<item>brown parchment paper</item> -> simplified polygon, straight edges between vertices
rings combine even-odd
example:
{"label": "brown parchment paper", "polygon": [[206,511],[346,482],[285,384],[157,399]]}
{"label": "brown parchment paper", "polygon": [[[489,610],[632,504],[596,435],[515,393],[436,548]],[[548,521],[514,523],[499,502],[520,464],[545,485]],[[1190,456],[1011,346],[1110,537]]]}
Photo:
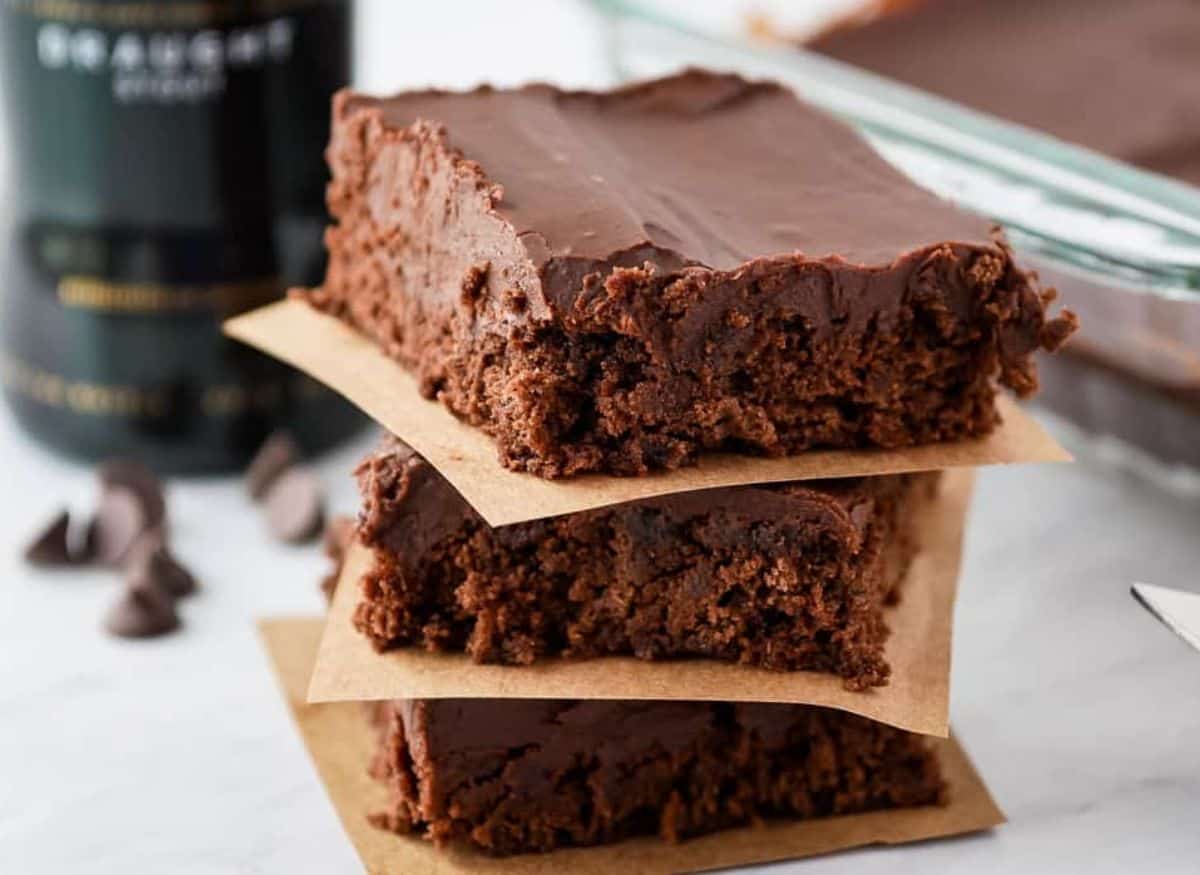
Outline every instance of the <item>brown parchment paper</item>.
{"label": "brown parchment paper", "polygon": [[366,775],[373,742],[361,705],[347,702],[312,705],[305,703],[305,691],[322,627],[317,619],[275,619],[262,622],[259,627],[293,716],[345,830],[368,872],[378,875],[430,873],[526,873],[530,875],[609,875],[622,872],[659,873],[708,870],[809,856],[874,844],[896,844],[978,831],[998,826],[1005,818],[955,739],[935,740],[949,791],[950,804],[797,822],[774,822],[768,825],[730,830],[672,845],[649,837],[596,848],[562,850],[548,854],[496,859],[455,848],[439,851],[421,838],[394,835],[370,826],[366,815],[383,807],[385,789]]}
{"label": "brown parchment paper", "polygon": [[225,333],[289,363],[339,392],[425,457],[493,527],[673,493],[744,484],[894,473],[1011,463],[1070,461],[1070,456],[1006,395],[999,399],[1004,424],[986,439],[895,450],[814,451],[788,458],[769,459],[727,454],[704,454],[696,466],[639,477],[587,475],[567,480],[549,481],[500,467],[494,442],[481,431],[461,422],[439,403],[423,399],[413,376],[353,329],[297,300],[284,300],[231,319],[224,326]]}
{"label": "brown parchment paper", "polygon": [[359,598],[359,581],[370,562],[370,553],[360,546],[350,550],[336,590],[309,689],[310,702],[419,698],[662,699],[804,703],[843,709],[914,732],[940,736],[948,735],[951,634],[965,518],[973,483],[973,472],[959,469],[945,474],[937,498],[921,509],[921,549],[914,561],[898,605],[887,610],[887,621],[892,630],[885,651],[893,670],[889,685],[861,692],[846,691],[840,677],[814,672],[780,672],[712,660],[643,661],[629,657],[604,657],[582,660],[550,658],[530,666],[478,665],[461,653],[431,653],[412,647],[378,654],[352,625],[351,616]]}

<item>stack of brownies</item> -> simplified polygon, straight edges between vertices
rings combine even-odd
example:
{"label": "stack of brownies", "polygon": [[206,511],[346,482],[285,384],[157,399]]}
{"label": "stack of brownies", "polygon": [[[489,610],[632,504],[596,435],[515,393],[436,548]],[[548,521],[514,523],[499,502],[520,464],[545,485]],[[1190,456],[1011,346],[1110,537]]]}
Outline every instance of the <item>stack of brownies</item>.
{"label": "stack of brownies", "polygon": [[417,377],[422,393],[492,438],[502,468],[584,489],[623,476],[654,484],[644,499],[495,527],[402,437],[390,435],[357,469],[363,504],[349,549],[365,560],[341,577],[336,598],[354,598],[353,625],[383,660],[418,650],[530,674],[564,661],[707,661],[739,668],[740,702],[650,696],[628,700],[475,698],[377,701],[364,717],[379,737],[372,773],[388,787],[389,803],[371,815],[377,827],[453,849],[509,856],[657,834],[669,842],[755,823],[954,803],[934,745],[924,736],[835,708],[755,702],[754,678],[789,673],[835,677],[851,695],[869,698],[890,683],[888,606],[906,597],[929,508],[941,499],[938,471],[675,491],[671,478],[714,457],[787,458],[836,449],[902,458],[907,447],[980,442],[1000,427],[1000,387],[1028,396],[1037,386],[1033,354],[1059,346],[1075,327],[1071,315],[1049,316],[1050,295],[1018,267],[999,232],[912,185],[849,130],[773,84],[693,71],[607,93],[565,92],[549,87],[404,94],[381,100],[344,92],[335,103],[327,282],[294,297],[346,325]]}

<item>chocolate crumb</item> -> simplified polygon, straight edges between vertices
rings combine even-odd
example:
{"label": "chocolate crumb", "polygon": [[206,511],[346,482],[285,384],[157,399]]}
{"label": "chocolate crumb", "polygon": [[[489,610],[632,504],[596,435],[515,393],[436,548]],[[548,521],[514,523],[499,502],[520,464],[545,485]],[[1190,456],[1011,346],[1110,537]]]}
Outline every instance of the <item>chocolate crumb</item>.
{"label": "chocolate crumb", "polygon": [[1042,327],[1040,339],[1043,348],[1049,351],[1056,351],[1066,343],[1078,329],[1079,325],[1078,317],[1071,310],[1062,310],[1058,317],[1045,323]]}

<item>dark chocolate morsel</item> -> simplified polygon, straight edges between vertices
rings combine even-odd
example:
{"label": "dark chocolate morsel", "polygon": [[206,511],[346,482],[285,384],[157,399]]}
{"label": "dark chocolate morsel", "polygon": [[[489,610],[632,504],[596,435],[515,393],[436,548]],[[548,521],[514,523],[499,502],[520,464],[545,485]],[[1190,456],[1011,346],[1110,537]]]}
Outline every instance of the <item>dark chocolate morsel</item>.
{"label": "dark chocolate morsel", "polygon": [[346,552],[355,536],[356,520],[349,515],[335,515],[326,526],[323,538],[323,547],[325,554],[332,562],[330,570],[321,580],[320,588],[327,601],[331,601],[340,576]]}
{"label": "dark chocolate morsel", "polygon": [[299,462],[301,454],[293,438],[286,431],[277,431],[270,435],[260,448],[248,466],[245,476],[245,483],[247,491],[254,500],[261,500],[273,484],[286,470]]}
{"label": "dark chocolate morsel", "polygon": [[162,539],[155,532],[145,533],[134,548],[130,561],[131,575],[143,578],[160,590],[174,598],[179,598],[192,594],[197,588],[196,580],[190,571],[178,561]]}
{"label": "dark chocolate morsel", "polygon": [[277,478],[265,495],[266,512],[269,529],[275,537],[286,542],[299,543],[312,539],[320,532],[324,517],[324,502],[321,485],[315,472],[306,466],[296,466],[289,469]]}
{"label": "dark chocolate morsel", "polygon": [[142,505],[146,528],[158,528],[164,524],[166,513],[166,503],[162,482],[154,472],[140,462],[128,459],[111,459],[101,464],[98,470],[98,475],[103,491],[118,488],[130,491]]}
{"label": "dark chocolate morsel", "polygon": [[148,529],[145,503],[133,490],[113,485],[103,490],[87,535],[87,552],[95,561],[105,565],[116,566],[125,561],[135,544]]}
{"label": "dark chocolate morsel", "polygon": [[130,638],[154,637],[168,633],[180,625],[172,597],[146,578],[139,575],[130,579],[119,598],[109,610],[104,622],[104,629],[114,636]]}
{"label": "dark chocolate morsel", "polygon": [[354,517],[342,513],[331,518],[326,525],[323,537],[323,548],[325,555],[332,559],[340,561],[353,539],[356,522]]}
{"label": "dark chocolate morsel", "polygon": [[319,588],[327,604],[331,603],[336,590],[340,574],[340,568],[336,567],[327,573],[321,578]]}
{"label": "dark chocolate morsel", "polygon": [[47,526],[42,529],[26,549],[24,555],[27,562],[34,565],[51,567],[76,564],[70,548],[69,537],[69,512],[63,509]]}

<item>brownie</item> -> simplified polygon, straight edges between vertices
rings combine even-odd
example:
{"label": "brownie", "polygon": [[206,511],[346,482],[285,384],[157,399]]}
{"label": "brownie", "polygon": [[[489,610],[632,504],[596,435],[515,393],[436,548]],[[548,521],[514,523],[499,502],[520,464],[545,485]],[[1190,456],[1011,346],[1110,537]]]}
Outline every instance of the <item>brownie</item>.
{"label": "brownie", "polygon": [[926,738],[850,714],[811,706],[644,701],[476,700],[401,700],[382,704],[373,717],[380,735],[372,773],[390,789],[388,808],[372,817],[376,825],[400,833],[417,833],[441,845],[459,843],[496,856],[610,842],[652,834],[671,841],[773,818],[803,819],[942,803],[946,792],[936,758]]}
{"label": "brownie", "polygon": [[901,8],[860,25],[839,28],[807,43],[810,48],[989,113],[1043,131],[1144,168],[1200,184],[1200,113],[1197,109],[1196,54],[1200,47],[1200,5],[1191,0],[906,0],[884,2]]}
{"label": "brownie", "polygon": [[417,644],[431,650],[464,650],[478,663],[526,664],[554,655],[585,657],[620,654],[642,658],[705,657],[781,670],[803,669],[837,673],[851,689],[885,684],[890,670],[882,650],[887,632],[881,608],[898,591],[916,547],[915,510],[933,492],[938,474],[900,475],[808,483],[745,486],[671,495],[497,528],[490,527],[430,464],[393,437],[356,470],[364,503],[356,536],[373,554],[353,621],[378,650]]}
{"label": "brownie", "polygon": [[422,91],[378,99],[343,91],[335,100],[328,204],[336,223],[326,232],[329,264],[324,286],[298,295],[355,327],[418,377],[422,392],[495,438],[503,465],[549,478],[593,471],[631,475],[688,464],[704,449],[779,455],[820,447],[902,446],[985,435],[997,424],[996,381],[1026,396],[1036,390],[1035,350],[1056,348],[1073,329],[1074,316],[1048,317],[1049,293],[1016,266],[1004,238],[984,220],[967,215],[906,180],[850,129],[801,103],[783,86],[695,70],[606,93],[566,92],[540,84],[516,90]]}

